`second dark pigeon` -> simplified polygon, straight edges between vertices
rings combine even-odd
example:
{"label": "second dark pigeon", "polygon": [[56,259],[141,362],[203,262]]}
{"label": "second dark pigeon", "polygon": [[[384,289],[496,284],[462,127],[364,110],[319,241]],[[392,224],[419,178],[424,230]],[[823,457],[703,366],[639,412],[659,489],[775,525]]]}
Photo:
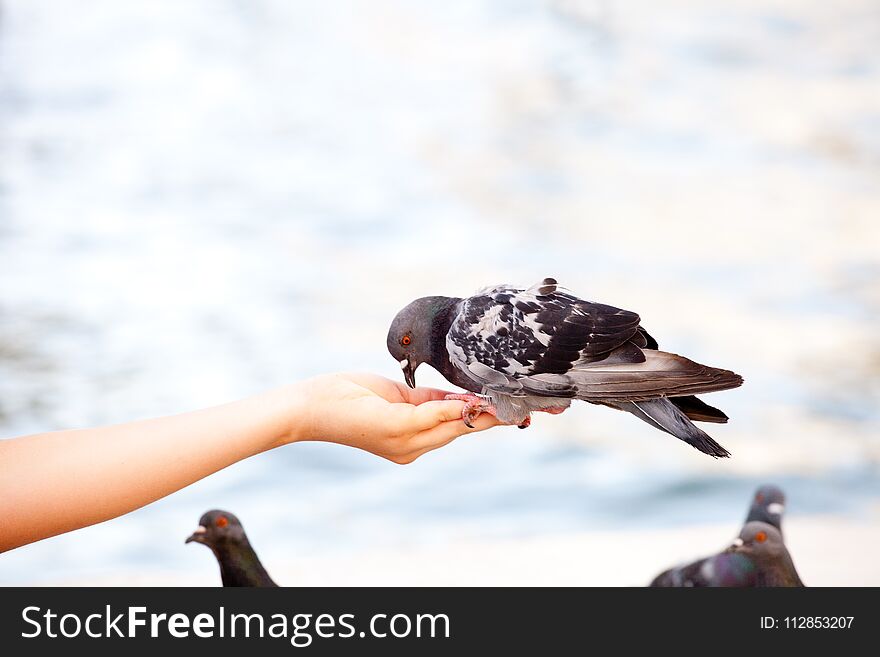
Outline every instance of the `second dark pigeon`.
{"label": "second dark pigeon", "polygon": [[626,411],[715,458],[730,456],[728,451],[695,425],[693,421],[724,423],[729,418],[721,411],[708,405],[693,395],[739,387],[743,378],[730,371],[702,365],[676,354],[660,351],[657,343],[641,325],[637,313],[581,299],[559,287],[554,279],[548,278],[528,290],[505,285],[490,287],[469,298],[434,296],[417,299],[400,311],[392,322],[386,341],[390,353],[400,364],[407,384],[415,388],[415,370],[424,362],[438,370],[448,381],[474,394],[449,396],[466,402],[462,416],[468,427],[481,412],[493,413],[504,423],[528,427],[531,412],[562,413],[574,398]]}
{"label": "second dark pigeon", "polygon": [[746,522],[755,521],[760,521],[771,525],[781,532],[782,515],[785,509],[785,495],[781,489],[774,485],[763,485],[756,492],[746,520]]}
{"label": "second dark pigeon", "polygon": [[263,566],[251,545],[238,518],[229,512],[220,510],[212,510],[203,514],[195,531],[186,539],[185,543],[196,542],[207,546],[212,550],[220,566],[221,580],[224,587],[277,587]]}

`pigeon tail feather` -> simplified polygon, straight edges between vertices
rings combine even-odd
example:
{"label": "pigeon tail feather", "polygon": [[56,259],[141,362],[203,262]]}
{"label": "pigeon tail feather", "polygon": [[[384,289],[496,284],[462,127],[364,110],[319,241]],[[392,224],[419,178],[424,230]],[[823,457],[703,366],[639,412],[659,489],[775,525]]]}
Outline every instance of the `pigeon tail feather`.
{"label": "pigeon tail feather", "polygon": [[689,444],[700,451],[716,458],[725,458],[730,456],[729,452],[707,434],[693,424],[684,413],[680,410],[667,398],[634,402],[618,402],[618,407],[635,415],[647,423],[672,435]]}
{"label": "pigeon tail feather", "polygon": [[729,418],[724,412],[717,408],[710,406],[694,395],[689,396],[673,397],[668,399],[691,420],[695,421],[717,423],[727,423]]}

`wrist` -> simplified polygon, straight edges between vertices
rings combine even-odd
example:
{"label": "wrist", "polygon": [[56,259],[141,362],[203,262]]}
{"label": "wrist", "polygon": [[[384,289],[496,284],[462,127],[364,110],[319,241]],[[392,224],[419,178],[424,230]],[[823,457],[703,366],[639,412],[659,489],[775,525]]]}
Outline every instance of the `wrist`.
{"label": "wrist", "polygon": [[258,400],[262,409],[266,424],[267,444],[259,451],[264,451],[302,440],[307,440],[308,430],[307,410],[308,406],[306,396],[309,388],[301,383],[294,383],[270,390],[258,396]]}

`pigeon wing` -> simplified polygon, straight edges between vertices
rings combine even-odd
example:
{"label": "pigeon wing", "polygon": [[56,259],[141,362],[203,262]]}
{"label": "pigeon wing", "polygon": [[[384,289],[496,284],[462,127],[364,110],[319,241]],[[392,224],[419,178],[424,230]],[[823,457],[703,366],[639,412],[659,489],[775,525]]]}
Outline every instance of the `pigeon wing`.
{"label": "pigeon wing", "polygon": [[451,362],[468,377],[488,389],[513,395],[535,395],[571,398],[577,394],[577,388],[565,374],[575,367],[597,362],[609,364],[645,362],[645,357],[638,345],[646,342],[639,331],[639,317],[636,313],[582,300],[558,287],[555,280],[549,278],[526,290],[503,285],[485,289],[462,303],[446,337],[446,344]]}

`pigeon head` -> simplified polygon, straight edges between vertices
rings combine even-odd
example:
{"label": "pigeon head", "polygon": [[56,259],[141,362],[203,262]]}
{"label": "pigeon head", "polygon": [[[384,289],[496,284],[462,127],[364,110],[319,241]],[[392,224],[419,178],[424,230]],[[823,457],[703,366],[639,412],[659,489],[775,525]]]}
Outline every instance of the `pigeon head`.
{"label": "pigeon head", "polygon": [[387,346],[390,353],[401,366],[406,384],[415,389],[415,372],[419,365],[425,362],[431,362],[434,351],[434,336],[438,334],[436,326],[439,317],[448,313],[451,303],[458,300],[447,297],[433,296],[416,299],[400,311],[393,320],[387,336]]}
{"label": "pigeon head", "polygon": [[781,533],[770,524],[758,521],[751,521],[744,525],[739,536],[728,549],[728,552],[743,554],[753,558],[757,562],[778,557],[786,552],[786,550]]}
{"label": "pigeon head", "polygon": [[197,528],[190,537],[186,539],[185,543],[196,542],[205,545],[212,550],[220,567],[221,579],[224,586],[271,587],[277,586],[266,571],[252,547],[238,518],[229,512],[221,510],[211,510],[202,515]]}
{"label": "pigeon head", "polygon": [[224,544],[246,540],[245,534],[242,525],[236,516],[226,511],[218,510],[211,510],[202,515],[196,530],[186,539],[185,543],[196,542],[215,548]]}
{"label": "pigeon head", "polygon": [[781,530],[781,525],[782,515],[785,509],[785,495],[779,487],[772,485],[763,485],[756,491],[748,517],[746,522],[755,521],[759,521],[767,523]]}

